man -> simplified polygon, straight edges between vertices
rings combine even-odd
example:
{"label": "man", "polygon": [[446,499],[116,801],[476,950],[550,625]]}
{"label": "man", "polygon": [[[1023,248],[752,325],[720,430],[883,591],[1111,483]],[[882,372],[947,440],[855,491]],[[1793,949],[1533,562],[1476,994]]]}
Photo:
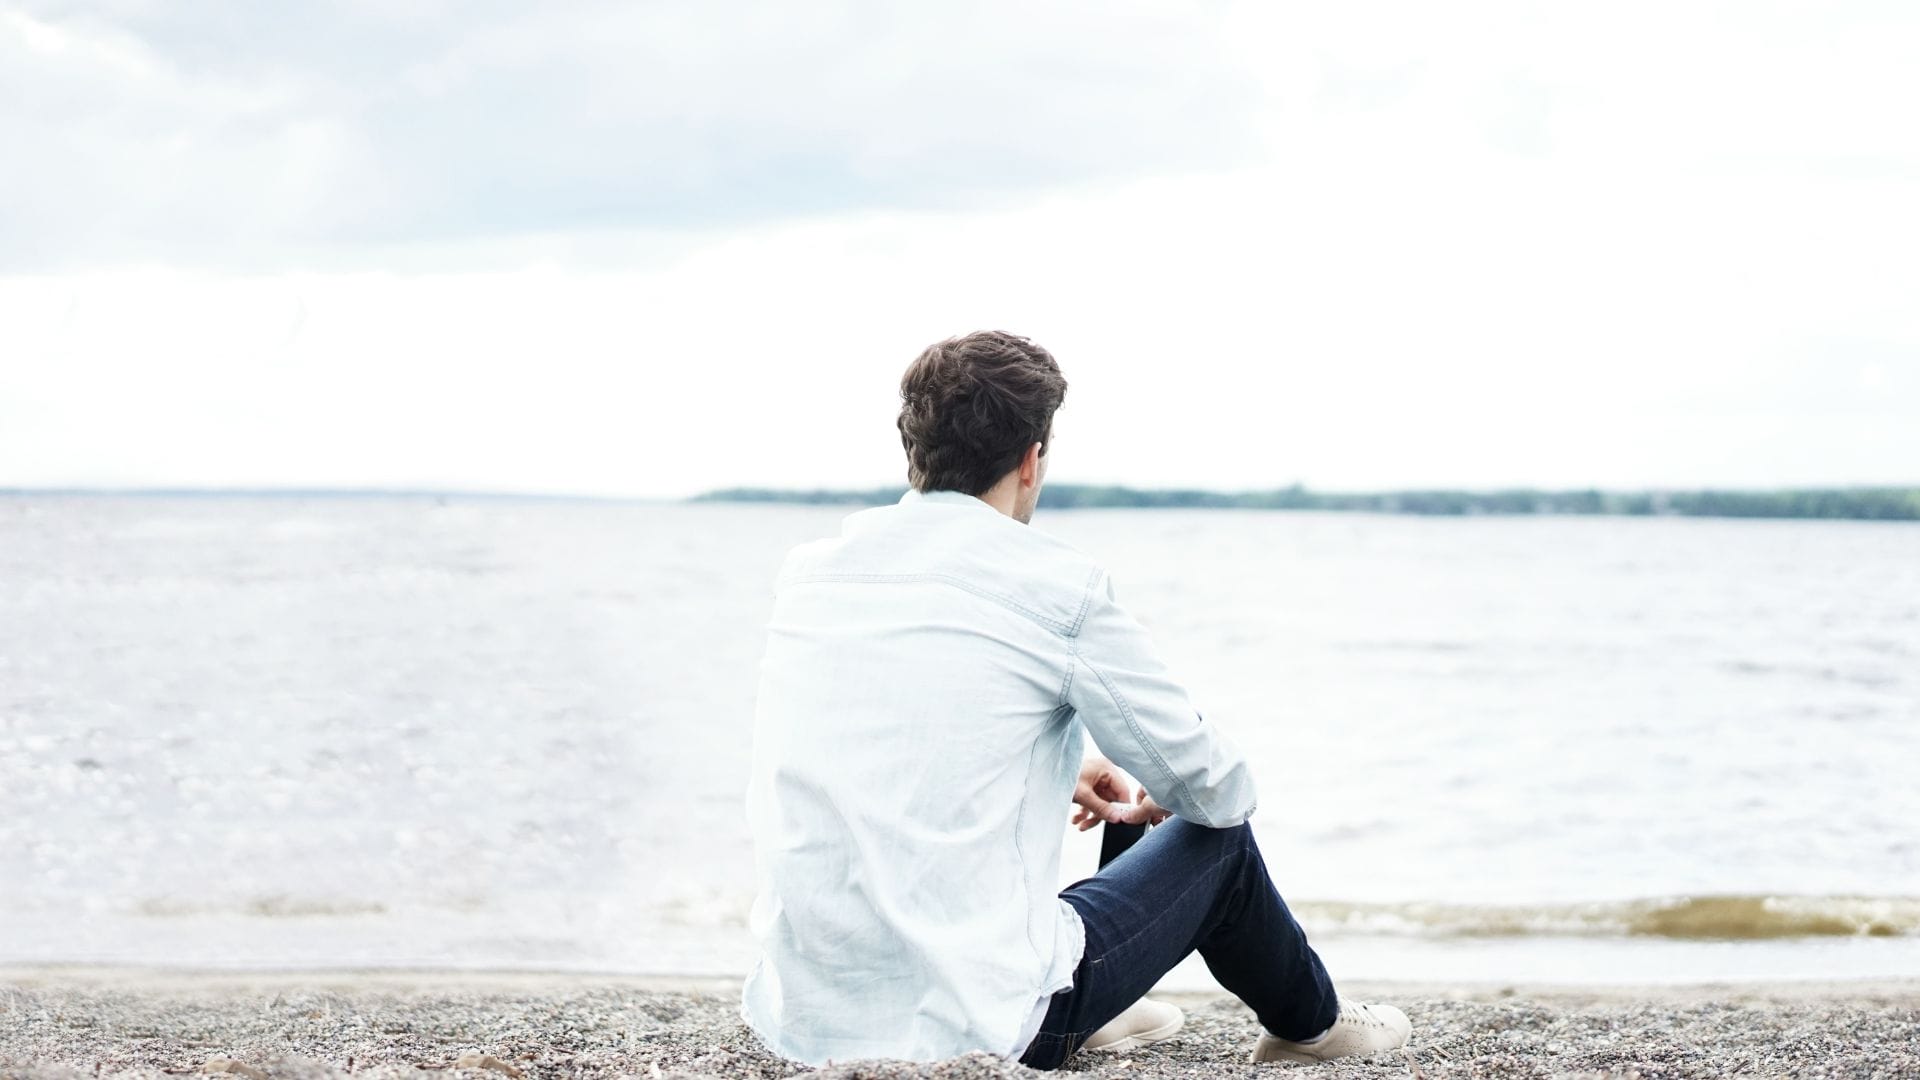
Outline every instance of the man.
{"label": "man", "polygon": [[[931,345],[903,376],[898,423],[912,487],[897,504],[850,514],[840,535],[794,548],[780,571],[759,685],[748,801],[759,887],[750,922],[762,952],[743,990],[742,1016],[774,1053],[809,1064],[877,1057],[932,1060],[983,1050],[1051,1070],[1081,1047],[1121,1049],[1168,1036],[1180,1025],[1179,1011],[1141,996],[1188,953],[1198,950],[1219,982],[1251,1007],[1263,1027],[1251,1059],[1307,1061],[1393,1049],[1407,1041],[1408,1021],[1396,1008],[1342,1000],[1273,885],[1246,821],[1255,809],[1254,783],[1240,751],[1199,715],[1094,561],[1029,525],[1047,470],[1051,424],[1067,386],[1051,354],[1020,336],[984,331]],[[1097,874],[1056,893],[1064,809],[1072,799],[1076,823],[1165,821]],[[1114,763],[1142,784],[1131,807]],[[1083,733],[1107,756],[1082,763]]]}

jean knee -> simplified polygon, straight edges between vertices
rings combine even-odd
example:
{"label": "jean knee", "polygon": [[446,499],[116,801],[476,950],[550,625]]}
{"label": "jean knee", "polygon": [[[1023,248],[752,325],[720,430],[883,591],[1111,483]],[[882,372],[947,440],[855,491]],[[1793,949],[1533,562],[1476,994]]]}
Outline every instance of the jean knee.
{"label": "jean knee", "polygon": [[1184,846],[1190,846],[1216,850],[1223,856],[1236,852],[1257,851],[1250,826],[1245,822],[1232,826],[1221,828],[1208,827],[1179,817],[1172,817],[1156,828],[1177,830],[1175,840]]}

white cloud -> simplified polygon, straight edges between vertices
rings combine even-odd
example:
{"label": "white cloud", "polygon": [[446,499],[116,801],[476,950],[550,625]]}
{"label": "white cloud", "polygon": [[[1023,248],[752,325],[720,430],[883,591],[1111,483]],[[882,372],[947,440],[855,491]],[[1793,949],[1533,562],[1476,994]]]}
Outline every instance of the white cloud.
{"label": "white cloud", "polygon": [[[410,21],[358,5],[229,7],[216,19],[197,9],[127,3],[112,21],[59,3],[0,22],[0,52],[24,105],[0,114],[0,132],[38,164],[1,188],[0,227],[35,241],[0,253],[0,264],[23,270],[145,260],[214,267],[367,266],[368,247],[555,231],[726,226],[874,207],[981,207],[1060,187],[1245,164],[1258,156],[1256,73],[1230,58],[1221,18],[1175,6],[1079,2],[1038,7],[1005,2],[963,5],[613,3],[462,8]],[[84,225],[105,215],[111,232]]]}
{"label": "white cloud", "polygon": [[[52,106],[1,121],[77,159],[5,190],[43,204],[6,220],[45,267],[0,280],[0,483],[425,485],[675,495],[723,484],[865,485],[899,478],[893,392],[901,367],[930,339],[988,325],[1028,333],[1057,353],[1072,383],[1052,478],[1214,486],[1639,485],[1913,482],[1920,478],[1920,268],[1920,147],[1901,115],[1920,78],[1902,59],[1917,19],[1817,8],[1246,5],[1192,23],[1143,7],[1129,20],[1059,15],[863,16],[853,7],[799,25],[775,8],[742,26],[684,6],[513,14],[503,22],[338,16],[369,39],[362,56],[312,26],[279,33],[249,62],[127,16],[142,34],[44,11],[0,24],[10,77]],[[682,222],[674,200],[742,198],[755,172],[807,145],[832,167],[778,175],[824,188]],[[677,121],[685,138],[614,146],[607,131]],[[655,194],[596,204],[631,169]]]}

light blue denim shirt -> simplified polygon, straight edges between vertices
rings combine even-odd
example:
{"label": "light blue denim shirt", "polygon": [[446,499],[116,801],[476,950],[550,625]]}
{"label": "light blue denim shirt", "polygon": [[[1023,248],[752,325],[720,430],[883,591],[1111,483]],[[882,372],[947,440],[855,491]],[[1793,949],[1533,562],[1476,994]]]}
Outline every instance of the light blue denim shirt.
{"label": "light blue denim shirt", "polygon": [[1255,788],[1243,756],[1194,706],[1157,656],[1142,625],[1115,601],[1105,571],[1071,546],[962,492],[908,492],[897,504],[851,513],[838,536],[797,546],[781,567],[759,679],[747,804],[759,887],[749,922],[761,953],[744,987],[741,1014],[772,1052],[808,1064],[877,1057],[932,1061],[975,1050],[1020,1054],[1048,995],[1070,985],[1085,940],[1077,913],[1057,895],[1060,855],[1085,733],[1169,811],[1211,828],[1239,824],[1255,810]]}

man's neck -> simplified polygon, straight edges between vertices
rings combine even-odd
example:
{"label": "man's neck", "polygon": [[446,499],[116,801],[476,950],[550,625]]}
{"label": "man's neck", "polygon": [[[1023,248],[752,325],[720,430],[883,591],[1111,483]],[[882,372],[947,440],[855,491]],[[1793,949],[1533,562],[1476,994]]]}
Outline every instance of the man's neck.
{"label": "man's neck", "polygon": [[1017,484],[1009,484],[1003,481],[987,491],[975,496],[1009,518],[1015,517],[1014,511],[1016,506]]}

